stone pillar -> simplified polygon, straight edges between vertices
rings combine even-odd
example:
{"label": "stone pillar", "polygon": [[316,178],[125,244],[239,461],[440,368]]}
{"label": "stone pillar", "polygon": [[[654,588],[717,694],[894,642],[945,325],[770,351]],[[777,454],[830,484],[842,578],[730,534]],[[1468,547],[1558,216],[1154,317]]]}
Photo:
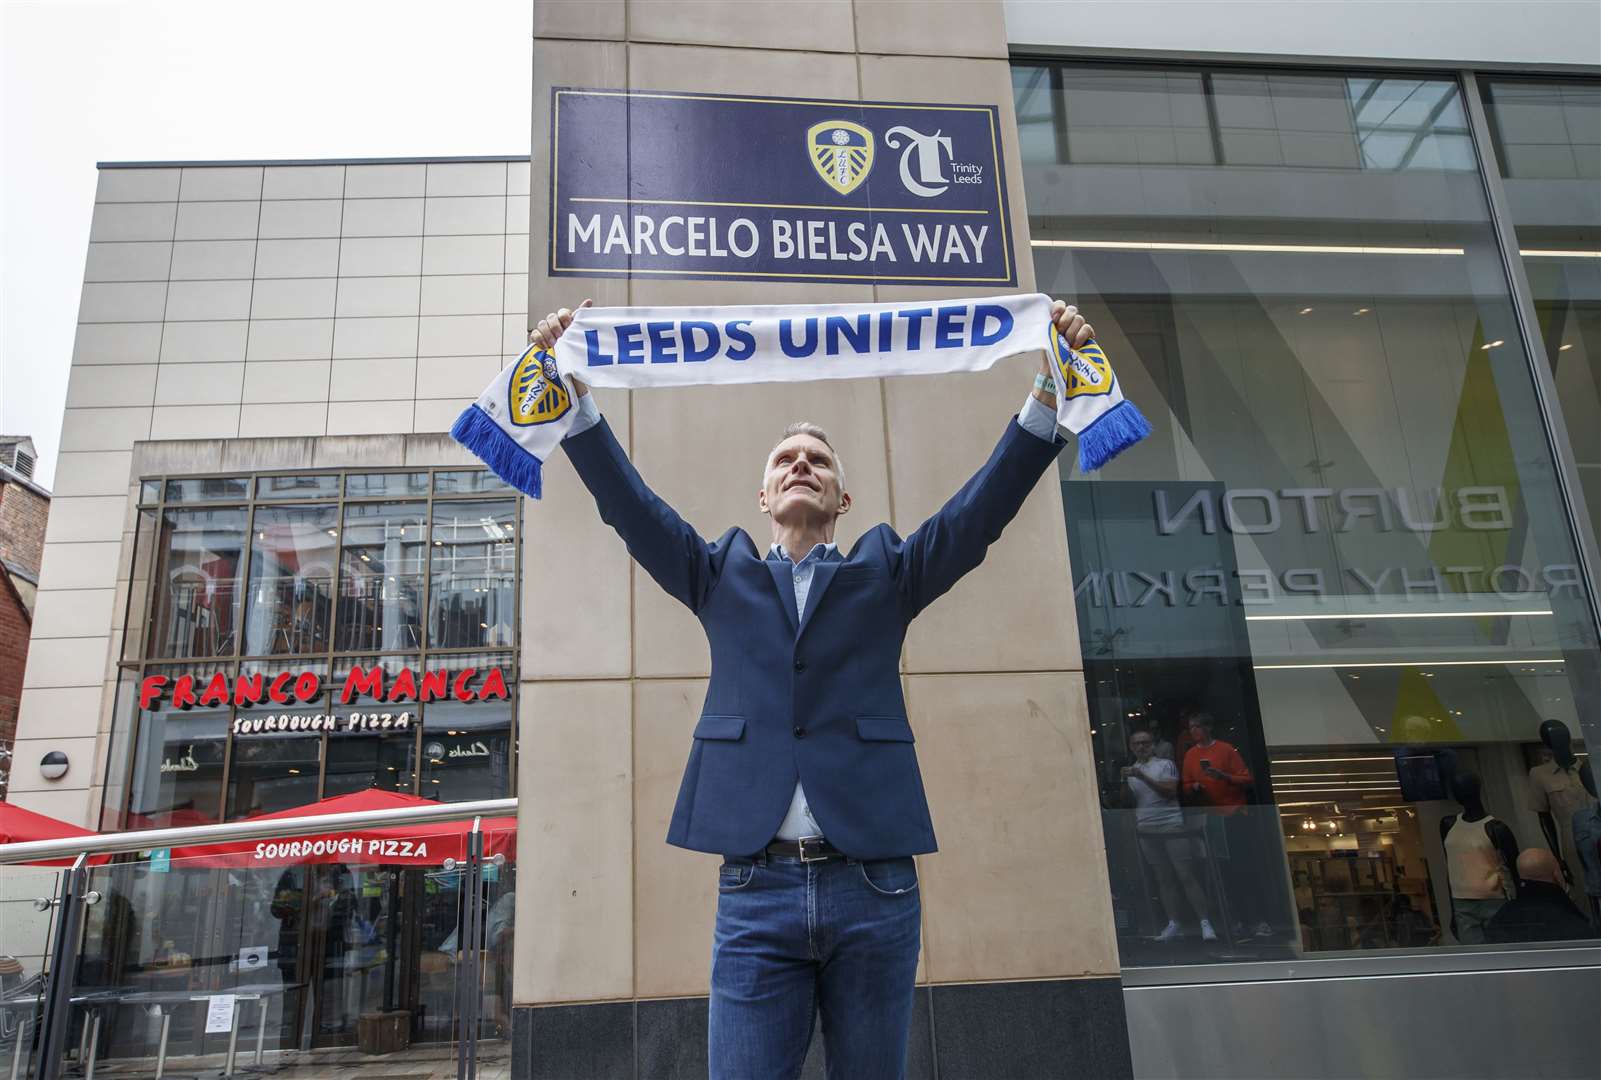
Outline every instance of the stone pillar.
{"label": "stone pillar", "polygon": [[[562,457],[550,463],[545,500],[528,508],[525,556],[514,1076],[704,1076],[706,1004],[718,858],[667,847],[663,838],[708,678],[708,651],[696,620],[634,567]],[[925,921],[909,1075],[984,1075],[1130,1075],[1129,1057],[1058,478],[1048,474],[983,565],[914,623],[903,657],[904,686],[941,852],[918,858]],[[884,0],[845,2],[535,1],[530,316],[592,296],[598,304],[648,305],[926,299],[972,292],[900,286],[549,278],[549,91],[556,85],[1000,106],[1020,292],[1034,287],[1002,5],[998,0],[920,5]],[[980,465],[1028,390],[1034,368],[1022,359],[982,375],[599,394],[600,406],[629,452],[679,466],[643,468],[651,485],[707,537],[736,523],[762,541],[770,532],[755,503],[759,464],[788,420],[821,423],[845,461],[855,505],[837,537],[843,549],[879,520],[907,535]],[[578,628],[563,618],[577,604],[588,613]]]}

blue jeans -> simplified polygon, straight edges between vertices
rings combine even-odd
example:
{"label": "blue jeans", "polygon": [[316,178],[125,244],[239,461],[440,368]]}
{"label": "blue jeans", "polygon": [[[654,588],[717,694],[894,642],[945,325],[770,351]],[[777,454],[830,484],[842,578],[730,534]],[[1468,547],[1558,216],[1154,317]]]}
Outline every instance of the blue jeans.
{"label": "blue jeans", "polygon": [[899,1080],[904,1074],[920,938],[920,904],[914,860],[910,857],[864,862],[836,859],[813,863],[765,856],[727,860],[721,867],[712,963],[709,1027],[710,1080],[788,1080],[800,1074],[819,1010],[829,1080]]}

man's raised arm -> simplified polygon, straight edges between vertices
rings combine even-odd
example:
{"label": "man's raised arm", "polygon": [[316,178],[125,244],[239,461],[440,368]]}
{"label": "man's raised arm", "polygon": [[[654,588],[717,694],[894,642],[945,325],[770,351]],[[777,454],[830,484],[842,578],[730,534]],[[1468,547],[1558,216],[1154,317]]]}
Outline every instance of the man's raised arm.
{"label": "man's raised arm", "polygon": [[[1056,434],[1056,401],[1048,354],[1043,354],[1040,375],[1014,422],[1010,424],[987,462],[942,507],[907,538],[901,548],[897,576],[908,618],[914,616],[983,561],[989,545],[995,542],[1020,509],[1026,497],[1067,442]],[[1052,304],[1052,319],[1062,337],[1077,349],[1093,338],[1093,329],[1074,308],[1059,300]]]}
{"label": "man's raised arm", "polygon": [[[647,486],[602,418],[587,385],[573,377],[578,417],[562,444],[577,473],[594,498],[603,521],[618,532],[631,555],[663,589],[697,612],[715,581],[711,549],[688,522]],[[564,308],[543,318],[530,334],[530,341],[551,350],[572,321],[574,312]],[[580,307],[588,307],[593,302],[586,299]]]}

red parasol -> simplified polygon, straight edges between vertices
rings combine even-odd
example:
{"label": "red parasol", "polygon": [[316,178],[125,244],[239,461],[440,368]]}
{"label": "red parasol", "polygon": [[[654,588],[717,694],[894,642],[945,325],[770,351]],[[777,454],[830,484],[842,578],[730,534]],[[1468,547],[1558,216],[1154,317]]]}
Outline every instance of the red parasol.
{"label": "red parasol", "polygon": [[[23,808],[7,801],[0,801],[0,844],[6,844],[55,839],[97,836],[94,831],[70,824]],[[73,856],[54,860],[43,860],[23,865],[54,866],[71,866],[74,860]],[[89,858],[88,865],[102,865],[109,861],[110,855],[102,854]]]}
{"label": "red parasol", "polygon": [[[365,828],[356,828],[278,839],[229,842],[172,848],[173,863],[188,866],[241,867],[291,866],[334,863],[415,866],[439,866],[446,859],[465,860],[471,820]],[[331,797],[303,806],[252,817],[256,821],[423,806],[438,806],[438,802],[411,795],[371,788],[363,791]],[[486,857],[501,853],[509,860],[515,858],[515,817],[500,817],[482,821]]]}

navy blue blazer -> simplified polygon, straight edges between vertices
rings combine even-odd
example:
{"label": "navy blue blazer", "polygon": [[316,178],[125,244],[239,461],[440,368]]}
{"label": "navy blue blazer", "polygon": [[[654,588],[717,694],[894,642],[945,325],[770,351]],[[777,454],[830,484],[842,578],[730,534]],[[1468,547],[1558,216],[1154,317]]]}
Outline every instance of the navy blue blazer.
{"label": "navy blue blazer", "polygon": [[709,639],[712,673],[667,837],[672,845],[724,855],[753,855],[770,842],[785,815],[798,777],[813,814],[832,844],[855,858],[885,858],[937,851],[901,685],[898,663],[906,630],[913,617],[981,562],[1066,442],[1058,435],[1050,443],[1022,429],[1014,418],[987,462],[942,508],[904,540],[884,523],[867,530],[844,560],[818,564],[805,609],[798,620],[790,565],[767,559],[745,531],[734,527],[710,544],[644,483],[604,421],[564,441],[567,454],[597,503],[602,519],[620,534],[630,553],[660,586],[696,613]]}

